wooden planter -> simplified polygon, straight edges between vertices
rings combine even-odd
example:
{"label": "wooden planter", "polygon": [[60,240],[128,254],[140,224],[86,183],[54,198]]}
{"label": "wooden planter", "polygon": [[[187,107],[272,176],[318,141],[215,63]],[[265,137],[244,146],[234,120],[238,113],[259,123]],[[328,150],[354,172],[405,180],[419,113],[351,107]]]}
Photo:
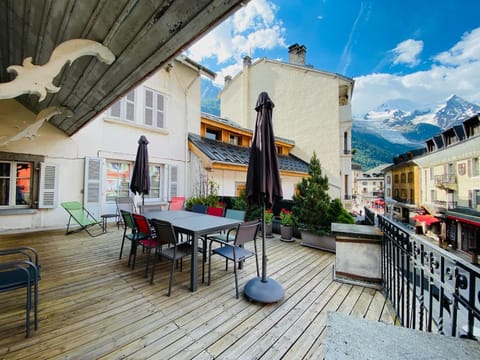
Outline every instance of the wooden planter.
{"label": "wooden planter", "polygon": [[307,230],[300,230],[301,236],[301,245],[314,248],[331,252],[336,253],[336,243],[334,235],[320,235],[306,231]]}

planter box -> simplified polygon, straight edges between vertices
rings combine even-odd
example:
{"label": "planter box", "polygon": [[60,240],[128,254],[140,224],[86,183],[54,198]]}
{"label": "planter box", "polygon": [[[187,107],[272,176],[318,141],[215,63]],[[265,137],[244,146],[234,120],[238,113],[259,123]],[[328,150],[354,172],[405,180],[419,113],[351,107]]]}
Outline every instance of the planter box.
{"label": "planter box", "polygon": [[318,235],[304,230],[300,230],[301,236],[301,245],[314,248],[331,252],[336,253],[336,245],[335,236],[331,235]]}
{"label": "planter box", "polygon": [[358,284],[377,288],[381,283],[382,278],[381,269],[381,248],[383,233],[377,228],[373,226],[344,224],[332,223],[332,231],[336,237],[336,254],[334,274],[335,279],[342,282]]}

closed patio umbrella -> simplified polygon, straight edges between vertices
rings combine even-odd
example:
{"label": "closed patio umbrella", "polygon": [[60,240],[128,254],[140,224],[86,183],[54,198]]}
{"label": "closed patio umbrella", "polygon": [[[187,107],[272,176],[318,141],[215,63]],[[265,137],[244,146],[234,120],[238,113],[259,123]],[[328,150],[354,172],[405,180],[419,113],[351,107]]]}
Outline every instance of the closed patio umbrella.
{"label": "closed patio umbrella", "polygon": [[138,146],[135,163],[134,167],[130,186],[130,190],[135,194],[142,194],[142,207],[144,204],[144,195],[149,193],[150,187],[149,161],[148,156],[148,150],[147,146],[149,142],[146,137],[142,135],[138,141]]}
{"label": "closed patio umbrella", "polygon": [[245,295],[252,300],[264,303],[270,303],[280,301],[284,296],[284,290],[278,282],[272,279],[267,277],[266,262],[265,235],[265,208],[270,207],[283,196],[279,172],[277,153],[273,131],[272,120],[272,112],[274,105],[266,92],[261,92],[258,98],[255,109],[257,113],[255,132],[250,152],[249,164],[247,173],[246,190],[247,198],[250,205],[256,204],[262,206],[262,274],[261,278],[254,278],[247,283],[244,290]]}

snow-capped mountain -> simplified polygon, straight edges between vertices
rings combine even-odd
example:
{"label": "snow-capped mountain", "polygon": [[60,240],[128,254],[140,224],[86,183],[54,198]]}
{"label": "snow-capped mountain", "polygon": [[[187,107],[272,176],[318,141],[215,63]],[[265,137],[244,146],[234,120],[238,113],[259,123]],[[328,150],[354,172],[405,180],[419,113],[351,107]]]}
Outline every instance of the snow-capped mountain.
{"label": "snow-capped mountain", "polygon": [[428,138],[480,112],[480,106],[470,103],[455,95],[451,95],[444,103],[438,105],[422,106],[407,100],[399,99],[387,102],[362,116],[354,119],[353,129],[361,133],[373,133],[391,142],[399,144],[414,145],[422,144]]}
{"label": "snow-capped mountain", "polygon": [[357,149],[357,154],[354,158],[355,162],[361,163],[362,167],[368,168],[382,162],[391,162],[393,157],[412,149],[424,147],[427,139],[480,112],[480,106],[470,103],[455,95],[452,95],[441,104],[429,105],[419,105],[407,100],[399,99],[389,101],[362,116],[354,116],[352,135],[352,148]]}

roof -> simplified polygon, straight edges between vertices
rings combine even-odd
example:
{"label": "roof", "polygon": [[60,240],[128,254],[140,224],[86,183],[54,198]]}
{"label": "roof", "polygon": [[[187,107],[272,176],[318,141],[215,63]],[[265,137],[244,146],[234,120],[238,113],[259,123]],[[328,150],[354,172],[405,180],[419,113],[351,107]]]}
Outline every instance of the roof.
{"label": "roof", "polygon": [[447,210],[446,212],[447,218],[451,219],[456,220],[478,226],[480,226],[480,212],[473,209],[467,208],[453,208],[455,209]]}
{"label": "roof", "polygon": [[62,67],[52,83],[61,88],[57,93],[50,93],[40,103],[38,95],[27,94],[16,97],[25,107],[37,114],[45,108],[55,106],[68,108],[74,114],[70,118],[61,113],[48,120],[51,124],[70,136],[132,88],[142,82],[145,78],[170,61],[194,41],[248,1],[240,0],[213,1],[207,0],[137,1],[123,0],[109,1],[84,0],[80,1],[29,1],[27,6],[25,1],[0,1],[0,83],[8,83],[15,79],[15,75],[8,73],[7,68],[12,65],[21,65],[26,57],[31,57],[33,65],[43,65],[47,63],[54,49],[60,44],[72,39],[88,39],[103,45],[113,53],[115,60],[109,65],[92,56],[83,56]]}
{"label": "roof", "polygon": [[426,153],[422,156],[414,159],[415,163],[422,167],[426,167],[449,163],[450,163],[480,156],[480,135],[454,144],[446,148],[430,153]]}
{"label": "roof", "polygon": [[[193,133],[189,133],[189,141],[213,162],[227,164],[248,166],[250,150],[250,148],[230,144],[205,138]],[[279,165],[281,171],[287,171],[303,173],[308,173],[308,163],[292,155],[278,155]]]}
{"label": "roof", "polygon": [[[229,119],[225,118],[212,114],[204,112],[203,113],[202,111],[201,116],[207,119],[220,123],[234,128],[239,130],[251,133],[253,136],[253,130],[246,128],[243,127],[237,123]],[[275,139],[278,141],[282,141],[282,142],[294,145],[296,143],[292,140],[288,139],[276,136],[275,135]]]}

